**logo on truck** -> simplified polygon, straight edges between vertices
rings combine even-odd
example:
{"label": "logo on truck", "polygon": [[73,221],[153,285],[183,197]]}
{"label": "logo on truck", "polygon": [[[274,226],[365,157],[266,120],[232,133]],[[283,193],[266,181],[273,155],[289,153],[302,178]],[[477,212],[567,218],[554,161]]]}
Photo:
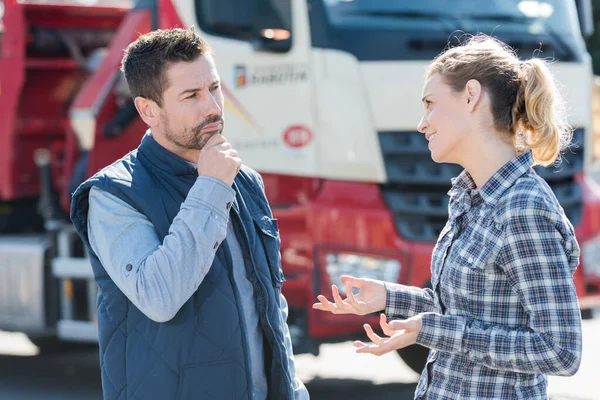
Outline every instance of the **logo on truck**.
{"label": "logo on truck", "polygon": [[286,129],[283,135],[283,139],[286,144],[290,147],[295,148],[301,148],[307,146],[312,140],[312,133],[309,128],[301,125],[293,125]]}
{"label": "logo on truck", "polygon": [[306,64],[292,64],[257,66],[238,65],[234,65],[234,73],[233,77],[235,86],[239,88],[252,85],[259,85],[280,84],[304,82],[308,77],[308,69]]}
{"label": "logo on truck", "polygon": [[235,86],[237,87],[241,87],[245,86],[247,82],[246,77],[246,66],[240,65],[236,65],[234,68],[234,76]]}

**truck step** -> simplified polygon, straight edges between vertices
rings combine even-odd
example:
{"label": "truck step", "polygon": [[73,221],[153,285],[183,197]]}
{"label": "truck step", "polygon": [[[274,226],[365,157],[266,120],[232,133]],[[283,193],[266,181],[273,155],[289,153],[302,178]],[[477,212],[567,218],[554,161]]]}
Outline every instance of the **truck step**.
{"label": "truck step", "polygon": [[90,262],[88,258],[58,257],[52,261],[52,269],[54,277],[65,279],[90,279],[94,277]]}
{"label": "truck step", "polygon": [[62,320],[57,323],[57,335],[59,339],[71,341],[86,342],[98,342],[98,327],[94,322],[88,321]]}

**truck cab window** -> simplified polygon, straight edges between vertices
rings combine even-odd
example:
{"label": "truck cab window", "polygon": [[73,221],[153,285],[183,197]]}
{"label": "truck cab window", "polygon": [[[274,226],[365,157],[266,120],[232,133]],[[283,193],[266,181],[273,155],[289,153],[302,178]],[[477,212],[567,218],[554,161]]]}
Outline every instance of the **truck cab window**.
{"label": "truck cab window", "polygon": [[291,0],[196,0],[196,16],[202,30],[211,34],[252,42],[266,42],[289,41],[291,36]]}

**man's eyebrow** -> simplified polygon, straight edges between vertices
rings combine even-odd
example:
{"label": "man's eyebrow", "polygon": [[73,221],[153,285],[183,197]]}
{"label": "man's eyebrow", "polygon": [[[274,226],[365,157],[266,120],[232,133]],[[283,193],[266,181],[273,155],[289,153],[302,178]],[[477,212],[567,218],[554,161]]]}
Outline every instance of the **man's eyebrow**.
{"label": "man's eyebrow", "polygon": [[[181,92],[179,96],[190,93],[194,93],[201,90],[201,88],[190,88]],[[219,80],[215,80],[208,86],[211,87],[212,87],[219,84],[220,82]]]}
{"label": "man's eyebrow", "polygon": [[185,90],[180,93],[180,96],[188,93],[194,93],[200,90],[200,88],[190,88]]}

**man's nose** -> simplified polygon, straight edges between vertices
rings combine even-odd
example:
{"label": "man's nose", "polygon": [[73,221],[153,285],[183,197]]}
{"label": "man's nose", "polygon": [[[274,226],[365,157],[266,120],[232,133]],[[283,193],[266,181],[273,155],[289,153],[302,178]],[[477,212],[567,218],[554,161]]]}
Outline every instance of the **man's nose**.
{"label": "man's nose", "polygon": [[203,97],[203,101],[201,103],[202,113],[205,118],[209,116],[216,115],[221,115],[222,113],[220,104],[214,94],[207,90],[208,93]]}

